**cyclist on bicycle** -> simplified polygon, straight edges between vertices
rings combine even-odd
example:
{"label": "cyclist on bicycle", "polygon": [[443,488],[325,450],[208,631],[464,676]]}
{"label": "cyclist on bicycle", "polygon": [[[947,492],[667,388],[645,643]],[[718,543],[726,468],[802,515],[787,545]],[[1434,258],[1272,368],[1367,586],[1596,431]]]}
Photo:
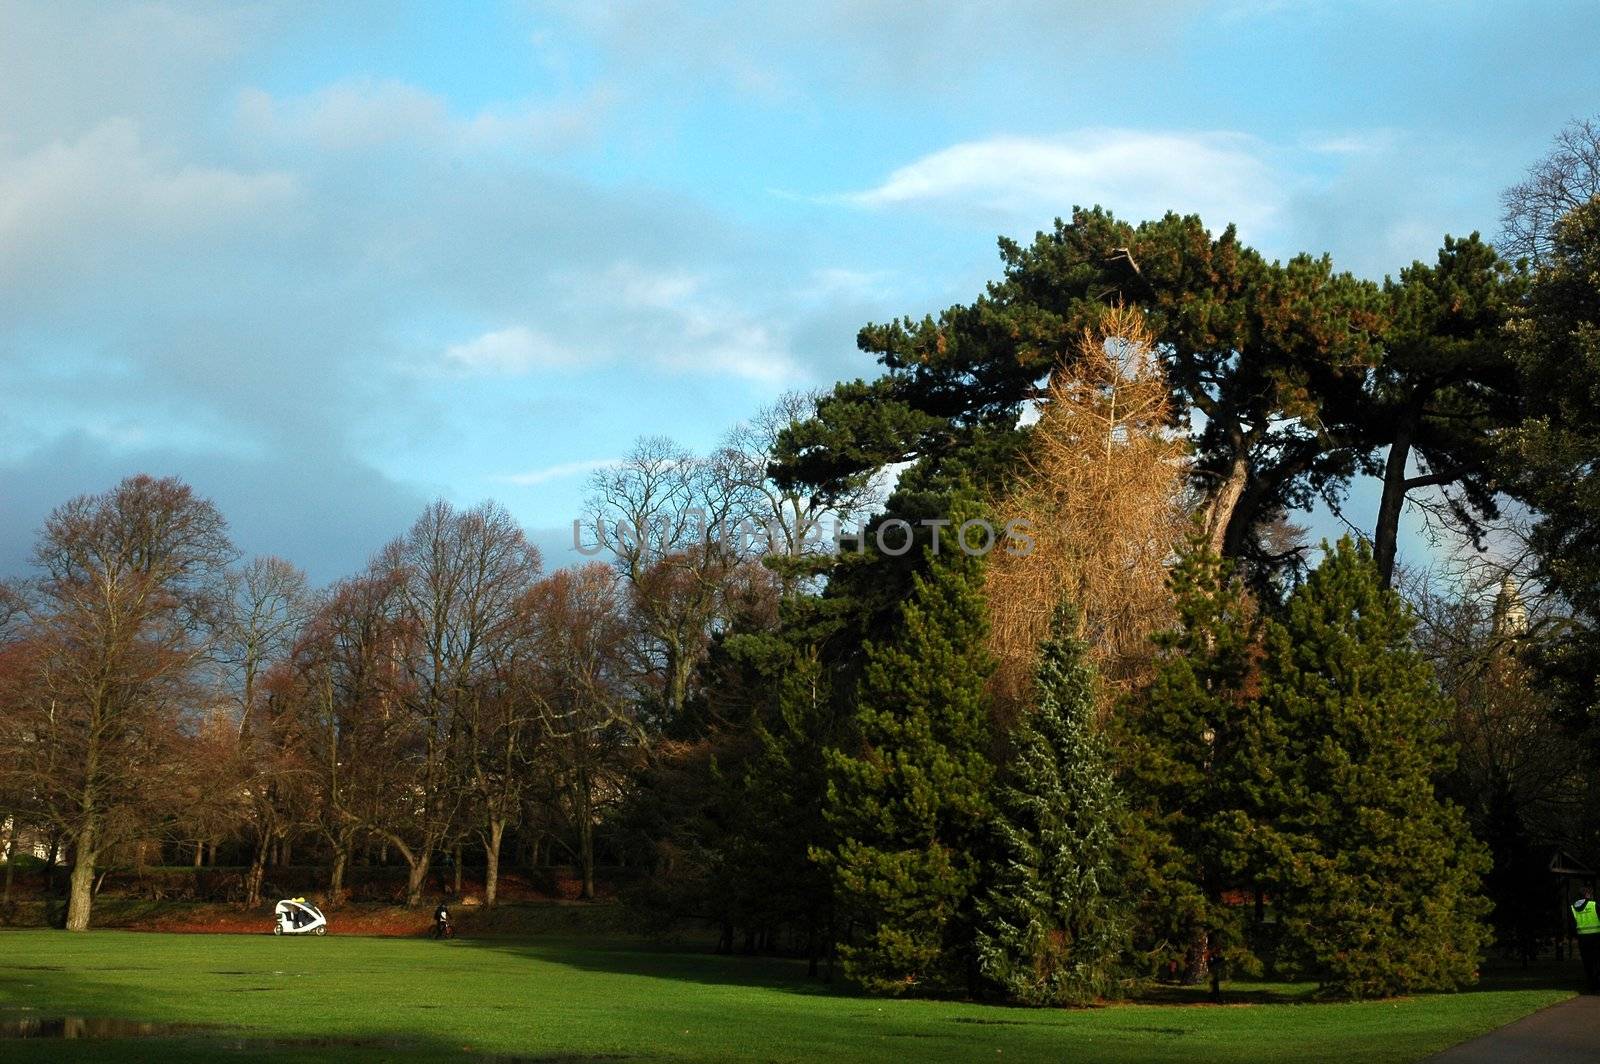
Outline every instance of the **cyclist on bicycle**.
{"label": "cyclist on bicycle", "polygon": [[450,922],[450,914],[445,904],[442,900],[434,912],[435,923],[434,934],[437,938],[453,937],[453,932]]}

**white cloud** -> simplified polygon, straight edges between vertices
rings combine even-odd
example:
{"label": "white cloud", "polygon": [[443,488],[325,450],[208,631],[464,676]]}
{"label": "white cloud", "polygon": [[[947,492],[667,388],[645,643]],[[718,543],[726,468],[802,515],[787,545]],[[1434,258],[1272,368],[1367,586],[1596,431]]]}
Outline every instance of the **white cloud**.
{"label": "white cloud", "polygon": [[0,5],[0,72],[0,141],[31,149],[59,140],[73,141],[113,116],[137,116],[143,129],[183,129],[213,114],[216,102],[210,90],[215,77],[230,77],[242,51],[282,30],[288,13],[278,1],[234,5],[152,2],[84,5],[75,9],[49,0],[8,0]]}
{"label": "white cloud", "polygon": [[562,463],[520,473],[500,475],[493,479],[501,482],[525,487],[537,485],[614,466],[622,462],[621,458],[601,458]]}
{"label": "white cloud", "polygon": [[780,384],[796,379],[797,369],[785,338],[734,300],[711,291],[706,276],[680,271],[652,271],[627,262],[612,266],[607,289],[646,335],[639,337],[640,348],[652,354],[657,362],[672,369],[705,374],[729,374],[761,383]]}
{"label": "white cloud", "polygon": [[251,138],[309,146],[328,151],[366,150],[397,144],[420,144],[457,151],[484,148],[551,148],[571,146],[596,132],[615,96],[602,86],[572,98],[524,100],[464,115],[453,113],[444,97],[402,81],[358,78],[341,81],[304,96],[278,97],[259,89],[244,89],[237,98],[236,116],[240,129]]}
{"label": "white cloud", "polygon": [[854,300],[882,298],[889,290],[889,283],[893,278],[893,272],[888,270],[863,270],[840,267],[827,267],[813,270],[811,274],[811,283],[801,290],[801,294],[810,299],[823,300],[840,298]]}
{"label": "white cloud", "polygon": [[1216,227],[1234,221],[1247,231],[1269,227],[1285,198],[1260,142],[1237,133],[1159,133],[1101,128],[1058,137],[1001,136],[960,143],[925,156],[892,172],[879,186],[842,197],[848,202],[867,207],[922,205],[954,207],[1036,223],[1040,216],[1063,215],[1074,205],[1104,205],[1125,218],[1155,217],[1170,209],[1199,213]]}
{"label": "white cloud", "polygon": [[626,304],[639,308],[670,311],[677,311],[688,305],[704,288],[704,277],[683,271],[652,271],[630,263],[619,263],[611,269],[611,278],[615,286],[615,293]]}
{"label": "white cloud", "polygon": [[449,346],[444,356],[447,363],[460,370],[475,373],[499,375],[519,375],[538,368],[570,366],[578,361],[575,353],[563,347],[545,334],[524,326],[519,325],[485,333],[469,341]]}
{"label": "white cloud", "polygon": [[1181,35],[1199,9],[1193,0],[1144,0],[1137,4],[1110,5],[1076,0],[1003,0],[988,4],[943,0],[816,0],[807,4],[652,3],[648,0],[555,0],[540,7],[571,35],[589,39],[615,64],[642,80],[650,93],[672,99],[686,83],[697,93],[712,85],[772,104],[826,99],[843,87],[852,94],[959,97],[971,92],[975,80],[1003,66],[1009,81],[1049,76],[1061,67],[1061,55],[1074,54],[1073,68],[1089,61],[1086,51],[1145,58]]}
{"label": "white cloud", "polygon": [[54,142],[10,159],[0,153],[0,276],[5,276],[7,261],[33,259],[29,268],[36,271],[42,262],[116,254],[132,239],[165,244],[183,237],[214,235],[220,226],[258,221],[264,210],[293,200],[299,188],[293,175],[277,171],[251,172],[175,160],[144,142],[131,119],[110,119],[74,140]]}
{"label": "white cloud", "polygon": [[1401,131],[1389,128],[1377,128],[1318,135],[1309,135],[1301,139],[1306,150],[1319,154],[1339,156],[1360,155],[1389,150],[1395,147],[1402,137]]}
{"label": "white cloud", "polygon": [[631,260],[613,264],[595,273],[559,274],[553,279],[559,288],[549,333],[520,324],[498,329],[448,347],[442,357],[446,367],[458,373],[488,376],[518,376],[538,369],[600,366],[623,363],[647,363],[684,376],[734,376],[760,384],[790,384],[799,376],[785,332],[720,290],[707,275],[682,269],[645,267]]}

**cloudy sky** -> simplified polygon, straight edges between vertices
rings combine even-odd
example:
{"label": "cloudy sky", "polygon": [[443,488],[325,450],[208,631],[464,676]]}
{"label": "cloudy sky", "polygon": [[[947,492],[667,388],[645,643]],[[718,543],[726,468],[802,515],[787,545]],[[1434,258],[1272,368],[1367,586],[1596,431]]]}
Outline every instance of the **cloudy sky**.
{"label": "cloudy sky", "polygon": [[563,541],[590,472],[648,433],[703,447],[779,392],[874,372],[852,342],[861,323],[968,301],[996,271],[995,234],[1027,235],[1077,204],[1101,203],[1128,218],[1195,209],[1217,228],[1231,220],[1269,254],[1327,250],[1342,267],[1376,278],[1435,251],[1444,232],[1496,231],[1498,197],[1568,118],[1600,111],[1600,12],[1592,2],[1314,0],[942,3],[818,0],[805,4],[529,3],[22,3],[0,0],[0,575],[21,572],[34,531],[52,505],[137,471],[181,475],[224,508],[242,551],[286,555],[324,581],[354,569],[433,497],[501,500],[552,549]]}

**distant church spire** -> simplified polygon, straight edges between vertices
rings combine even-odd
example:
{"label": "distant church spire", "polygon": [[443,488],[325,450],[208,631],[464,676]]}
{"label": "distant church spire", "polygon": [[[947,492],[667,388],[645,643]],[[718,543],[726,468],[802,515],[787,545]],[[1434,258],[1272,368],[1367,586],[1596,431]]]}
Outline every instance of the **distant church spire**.
{"label": "distant church spire", "polygon": [[1493,628],[1495,634],[1514,638],[1524,635],[1527,629],[1527,610],[1521,599],[1516,583],[1508,574],[1502,580],[1494,605]]}

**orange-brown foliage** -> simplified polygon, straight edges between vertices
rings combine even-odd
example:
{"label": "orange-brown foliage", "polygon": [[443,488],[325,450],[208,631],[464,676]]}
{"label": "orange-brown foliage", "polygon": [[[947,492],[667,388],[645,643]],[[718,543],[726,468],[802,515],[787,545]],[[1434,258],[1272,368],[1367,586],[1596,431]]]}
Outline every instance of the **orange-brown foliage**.
{"label": "orange-brown foliage", "polygon": [[1145,672],[1151,659],[1150,635],[1167,624],[1172,611],[1165,573],[1186,528],[1183,497],[1188,458],[1186,442],[1171,426],[1168,384],[1139,311],[1117,307],[1107,312],[1098,331],[1085,331],[1070,359],[1054,370],[1040,418],[1032,433],[1025,470],[996,506],[1001,519],[1030,521],[1036,545],[1030,554],[992,554],[986,582],[992,625],[992,649],[998,662],[994,688],[1003,710],[1013,710],[1028,698],[1037,650],[1057,603],[1067,599],[1079,610],[1079,632],[1104,680],[1102,705]]}

